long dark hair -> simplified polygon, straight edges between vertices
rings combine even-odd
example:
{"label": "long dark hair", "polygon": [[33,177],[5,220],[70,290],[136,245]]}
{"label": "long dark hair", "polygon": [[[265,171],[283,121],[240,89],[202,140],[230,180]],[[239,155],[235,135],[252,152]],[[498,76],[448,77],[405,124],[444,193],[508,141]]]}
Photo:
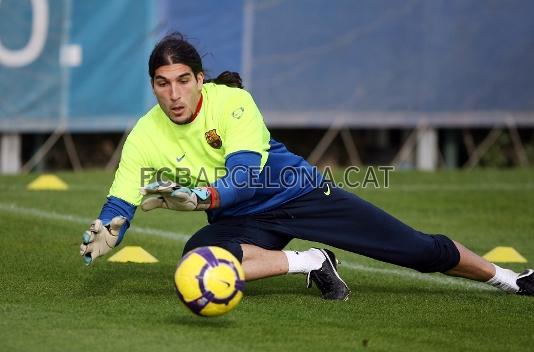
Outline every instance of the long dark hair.
{"label": "long dark hair", "polygon": [[243,88],[242,81],[240,76],[239,73],[235,72],[227,71],[225,71],[220,74],[215,79],[211,79],[205,80],[205,83],[208,83],[212,82],[216,84],[223,84],[230,87]]}
{"label": "long dark hair", "polygon": [[[202,64],[202,60],[199,54],[192,44],[190,44],[180,32],[174,32],[162,38],[155,46],[149,58],[148,67],[149,75],[153,83],[155,72],[160,66],[175,64],[183,64],[190,67],[196,79],[197,74],[204,71]],[[237,72],[224,71],[214,79],[205,80],[205,83],[223,84],[232,87],[243,88],[241,77]]]}

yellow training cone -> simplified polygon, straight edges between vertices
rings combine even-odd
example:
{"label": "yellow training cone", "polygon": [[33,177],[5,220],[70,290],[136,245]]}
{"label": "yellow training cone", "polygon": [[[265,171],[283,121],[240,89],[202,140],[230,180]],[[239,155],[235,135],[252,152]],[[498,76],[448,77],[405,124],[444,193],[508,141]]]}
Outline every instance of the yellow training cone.
{"label": "yellow training cone", "polygon": [[38,177],[27,186],[27,189],[32,190],[67,190],[68,186],[65,182],[58,177],[54,175],[50,174],[46,174]]}
{"label": "yellow training cone", "polygon": [[109,258],[108,261],[113,262],[119,262],[124,263],[128,262],[137,263],[155,263],[159,261],[153,256],[141,247],[139,246],[126,246]]}
{"label": "yellow training cone", "polygon": [[499,246],[490,251],[483,256],[485,259],[491,262],[505,262],[510,263],[514,262],[521,263],[525,263],[528,261],[524,257],[513,248],[511,247],[503,247]]}

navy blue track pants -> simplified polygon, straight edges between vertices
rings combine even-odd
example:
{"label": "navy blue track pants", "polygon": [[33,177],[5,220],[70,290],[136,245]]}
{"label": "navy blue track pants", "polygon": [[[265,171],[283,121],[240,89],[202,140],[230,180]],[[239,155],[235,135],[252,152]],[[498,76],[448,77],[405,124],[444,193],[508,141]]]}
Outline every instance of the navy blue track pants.
{"label": "navy blue track pants", "polygon": [[184,254],[197,247],[213,245],[222,247],[230,251],[241,261],[243,255],[240,244],[249,244],[272,250],[281,250],[294,238],[318,242],[386,262],[414,269],[423,272],[446,272],[458,264],[460,255],[454,243],[446,236],[425,234],[413,229],[377,207],[353,194],[338,188],[330,188],[329,195],[326,187],[322,189],[316,189],[275,209],[258,215],[224,218],[204,227],[191,237],[184,247]]}

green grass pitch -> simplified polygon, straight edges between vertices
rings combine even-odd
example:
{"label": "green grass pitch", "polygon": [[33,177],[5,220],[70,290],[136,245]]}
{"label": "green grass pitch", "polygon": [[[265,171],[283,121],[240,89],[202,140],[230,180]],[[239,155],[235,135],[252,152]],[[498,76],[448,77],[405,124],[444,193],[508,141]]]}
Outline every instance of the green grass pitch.
{"label": "green grass pitch", "polygon": [[[59,173],[70,186],[68,192],[29,191],[24,187],[37,176],[0,176],[0,351],[220,351],[515,351],[532,348],[534,340],[534,297],[507,295],[481,284],[437,274],[426,275],[337,250],[342,263],[339,271],[353,291],[348,302],[327,302],[320,299],[316,288],[306,289],[304,276],[286,276],[247,283],[244,299],[234,311],[224,317],[207,319],[194,316],[183,307],[174,293],[173,274],[186,238],[206,222],[204,213],[176,213],[163,210],[147,213],[139,211],[122,245],[140,245],[160,260],[157,264],[119,264],[100,259],[91,267],[84,266],[78,252],[81,236],[91,220],[97,216],[113,176],[105,172]],[[356,189],[356,193],[417,228],[430,233],[445,233],[481,255],[497,246],[512,246],[528,259],[528,264],[502,264],[517,270],[534,266],[534,169],[506,171],[441,172],[437,173],[393,172],[390,189]],[[312,243],[293,241],[290,248],[307,249]]]}

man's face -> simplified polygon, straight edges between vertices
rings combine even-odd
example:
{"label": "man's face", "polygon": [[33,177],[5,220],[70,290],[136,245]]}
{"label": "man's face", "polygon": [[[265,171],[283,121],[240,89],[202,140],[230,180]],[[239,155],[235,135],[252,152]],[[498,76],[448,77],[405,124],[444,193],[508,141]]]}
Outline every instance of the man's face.
{"label": "man's face", "polygon": [[160,106],[171,121],[177,124],[185,124],[191,121],[201,95],[201,91],[205,74],[201,72],[195,77],[190,67],[183,64],[163,65],[156,69],[152,84],[154,93]]}

